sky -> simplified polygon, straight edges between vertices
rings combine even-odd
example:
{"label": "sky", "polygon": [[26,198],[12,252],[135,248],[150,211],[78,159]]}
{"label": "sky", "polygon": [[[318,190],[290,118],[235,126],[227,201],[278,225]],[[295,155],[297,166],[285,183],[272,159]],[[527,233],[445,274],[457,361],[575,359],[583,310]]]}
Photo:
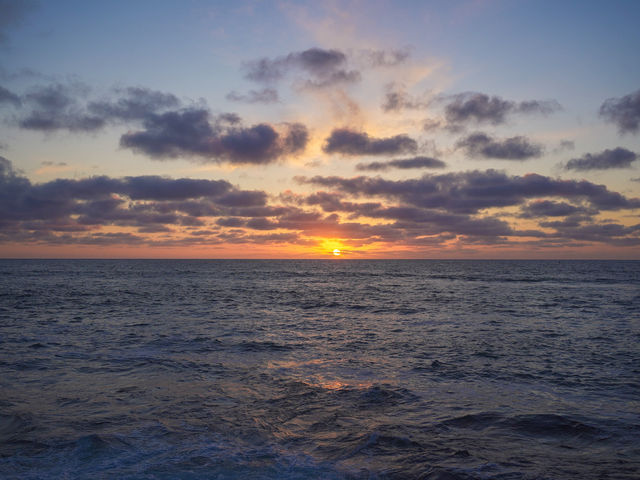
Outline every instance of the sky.
{"label": "sky", "polygon": [[74,1],[0,0],[0,258],[336,258],[423,258],[640,259],[640,28],[640,1],[455,0],[427,1],[205,1],[149,0],[96,2]]}

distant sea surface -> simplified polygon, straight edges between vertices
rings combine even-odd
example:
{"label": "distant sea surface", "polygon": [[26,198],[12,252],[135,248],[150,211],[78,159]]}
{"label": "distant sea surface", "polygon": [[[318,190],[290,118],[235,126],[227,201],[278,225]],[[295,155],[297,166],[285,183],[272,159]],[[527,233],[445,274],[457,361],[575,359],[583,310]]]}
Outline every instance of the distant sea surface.
{"label": "distant sea surface", "polygon": [[251,261],[0,260],[0,478],[7,479],[532,479],[640,479],[640,261],[362,261],[335,259],[324,261]]}

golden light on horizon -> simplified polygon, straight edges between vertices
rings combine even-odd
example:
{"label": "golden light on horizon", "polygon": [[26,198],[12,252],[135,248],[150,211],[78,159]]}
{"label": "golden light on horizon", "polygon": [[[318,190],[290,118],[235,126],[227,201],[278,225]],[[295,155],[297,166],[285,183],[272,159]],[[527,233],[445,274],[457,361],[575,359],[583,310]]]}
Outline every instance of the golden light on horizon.
{"label": "golden light on horizon", "polygon": [[334,256],[339,256],[341,255],[341,251],[340,250],[336,248],[337,249],[334,249],[332,253],[333,253]]}

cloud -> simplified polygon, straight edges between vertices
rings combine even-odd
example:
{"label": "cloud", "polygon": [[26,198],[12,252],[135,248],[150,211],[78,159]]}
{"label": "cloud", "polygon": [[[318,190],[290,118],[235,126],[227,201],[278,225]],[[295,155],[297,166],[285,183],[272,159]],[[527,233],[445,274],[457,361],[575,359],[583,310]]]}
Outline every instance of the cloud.
{"label": "cloud", "polygon": [[345,128],[334,129],[323,145],[323,151],[330,154],[337,153],[345,155],[381,155],[392,154],[415,153],[417,150],[417,142],[406,135],[397,135],[392,137],[382,138],[375,138],[371,137],[365,132],[359,132]]}
{"label": "cloud", "polygon": [[629,226],[609,222],[591,223],[584,225],[584,218],[580,217],[574,218],[570,217],[564,221],[547,222],[540,224],[545,227],[556,229],[555,235],[564,238],[583,241],[609,243],[609,244],[621,246],[633,246],[640,245],[640,236],[637,235],[640,230],[640,224]]}
{"label": "cloud", "polygon": [[107,121],[119,121],[142,120],[159,111],[167,109],[179,107],[180,103],[179,99],[173,94],[156,91],[141,87],[131,87],[127,88],[115,90],[119,98],[100,101],[95,101],[88,104],[88,112]]}
{"label": "cloud", "polygon": [[197,157],[205,161],[227,162],[237,164],[266,164],[303,152],[308,141],[308,131],[304,125],[296,123],[284,125],[279,131],[271,125],[263,123],[247,127],[240,126],[238,116],[218,116],[212,125],[209,110],[192,108],[147,116],[143,123],[144,130],[126,133],[120,138],[121,147],[130,148],[154,158]]}
{"label": "cloud", "polygon": [[446,168],[446,163],[440,160],[429,157],[420,156],[416,157],[403,159],[397,159],[385,162],[381,162],[361,163],[355,166],[358,171],[383,171],[392,168],[406,169],[421,168],[430,168],[437,169]]}
{"label": "cloud", "polygon": [[110,123],[123,123],[144,120],[161,111],[179,106],[180,102],[175,95],[139,87],[119,88],[114,91],[115,95],[110,98],[84,102],[90,91],[89,87],[80,82],[66,84],[52,84],[31,89],[22,99],[21,103],[31,110],[19,121],[19,126],[26,129],[50,132],[65,130],[73,132],[92,132],[100,130]]}
{"label": "cloud", "polygon": [[88,87],[79,83],[67,84],[69,85],[57,84],[34,88],[23,97],[23,103],[32,109],[19,123],[21,128],[50,132],[63,129],[75,132],[89,132],[99,130],[105,126],[106,120],[99,116],[86,112],[78,101],[79,97],[85,96],[88,92]]}
{"label": "cloud", "polygon": [[359,57],[364,60],[364,63],[372,67],[394,67],[403,63],[410,57],[410,52],[406,49],[382,50],[376,50],[371,49],[367,50],[363,50],[359,52]]}
{"label": "cloud", "polygon": [[[59,179],[35,185],[15,170],[7,159],[0,157],[0,243],[13,242],[47,244],[84,244],[209,245],[221,243],[290,243],[309,244],[315,237],[344,239],[354,246],[388,241],[400,246],[438,245],[447,242],[477,245],[509,244],[517,237],[533,238],[540,242],[566,243],[575,240],[624,245],[638,245],[640,225],[623,226],[610,221],[594,222],[591,217],[601,209],[640,208],[640,199],[630,199],[593,183],[556,180],[533,174],[518,178],[494,171],[422,176],[418,179],[397,181],[365,177],[352,178],[320,177],[299,180],[304,183],[328,186],[335,190],[304,194],[284,193],[281,198],[285,205],[270,205],[266,191],[240,190],[224,180],[175,179],[153,176],[113,178],[104,176],[79,179]],[[498,215],[499,207],[520,206],[524,218],[566,217],[538,223],[541,229],[519,230]],[[494,214],[488,215],[483,211],[494,207]],[[384,201],[371,201],[376,196]]]}
{"label": "cloud", "polygon": [[564,167],[567,170],[585,171],[594,170],[622,169],[631,167],[631,163],[638,158],[637,154],[624,148],[618,147],[612,150],[607,149],[602,152],[595,154],[588,153],[579,158],[569,160]]}
{"label": "cloud", "polygon": [[497,140],[484,133],[478,132],[465,137],[456,143],[457,147],[465,149],[468,156],[521,161],[531,158],[539,157],[543,152],[543,147],[535,143],[531,143],[525,136],[518,136],[512,137],[502,140]]}
{"label": "cloud", "polygon": [[630,133],[637,133],[640,129],[640,90],[619,98],[611,98],[606,100],[599,109],[599,114],[607,121],[616,124],[621,134]]}
{"label": "cloud", "polygon": [[[298,85],[304,88],[320,89],[341,84],[351,84],[361,81],[361,70],[376,68],[392,68],[406,61],[409,56],[408,50],[383,50],[367,49],[349,53],[336,49],[325,49],[315,47],[302,51],[292,52],[286,55],[273,58],[262,58],[250,61],[244,64],[245,78],[255,82],[267,84],[274,84],[291,74],[300,74]],[[246,101],[245,96],[232,92],[230,100]],[[261,95],[249,94],[248,98],[261,98]]]}
{"label": "cloud", "polygon": [[20,107],[22,103],[20,97],[7,89],[1,86],[0,87],[0,105],[5,104],[9,104],[15,107]]}
{"label": "cloud", "polygon": [[204,224],[200,217],[230,215],[236,210],[247,212],[253,209],[266,207],[267,195],[263,191],[240,190],[223,180],[186,179],[173,179],[156,176],[145,176],[114,178],[103,176],[75,180],[59,179],[39,184],[33,184],[14,170],[10,161],[0,156],[0,230],[24,232],[28,230],[78,231],[85,230],[84,226],[139,226],[157,225],[153,229],[158,232],[158,225],[199,226]]}
{"label": "cloud", "polygon": [[451,101],[445,106],[445,117],[450,124],[462,124],[470,122],[481,123],[486,123],[497,125],[505,123],[508,115],[516,113],[527,114],[534,113],[549,114],[561,109],[560,104],[554,100],[544,101],[536,100],[517,102],[503,99],[498,96],[489,96],[485,94],[476,92],[468,92],[445,97]]}
{"label": "cloud", "polygon": [[405,204],[422,208],[443,209],[450,212],[467,213],[476,213],[485,209],[520,205],[529,199],[553,197],[586,201],[596,210],[612,210],[640,208],[640,198],[629,199],[616,192],[610,191],[603,185],[598,185],[587,181],[561,180],[535,174],[529,174],[522,176],[511,176],[495,170],[450,173],[438,175],[425,175],[421,178],[396,181],[362,176],[347,178],[334,176],[296,177],[299,182],[333,188],[337,191],[357,197],[380,197],[392,200],[398,200]]}
{"label": "cloud", "polygon": [[[423,120],[423,124],[422,127],[424,131],[428,132],[447,126],[439,120],[431,118],[426,118],[428,119]],[[453,133],[457,133],[461,131],[461,128],[455,128],[451,130]]]}
{"label": "cloud", "polygon": [[429,103],[424,99],[414,97],[409,94],[404,86],[396,83],[390,83],[385,88],[385,98],[381,108],[386,112],[398,112],[404,110],[412,110],[423,109],[427,107]]}
{"label": "cloud", "polygon": [[309,76],[306,82],[307,86],[320,88],[341,83],[352,83],[360,80],[360,73],[355,70],[347,70],[347,55],[340,50],[332,49],[311,48],[303,51],[290,53],[285,56],[278,57],[274,59],[264,58],[245,63],[245,78],[260,83],[274,83],[280,80],[292,71],[302,72]]}
{"label": "cloud", "polygon": [[577,214],[594,214],[598,212],[594,210],[586,208],[583,206],[578,206],[565,202],[559,202],[547,200],[538,200],[529,203],[522,207],[520,216],[524,218],[554,217],[574,215]]}
{"label": "cloud", "polygon": [[553,149],[553,153],[558,153],[566,151],[570,151],[575,149],[575,142],[570,140],[569,140],[564,139],[559,142],[557,147]]}
{"label": "cloud", "polygon": [[238,102],[243,102],[252,104],[257,103],[270,104],[279,102],[279,98],[277,90],[268,87],[261,90],[251,90],[246,94],[240,94],[234,91],[233,91],[226,95],[227,100]]}
{"label": "cloud", "polygon": [[231,227],[236,228],[245,226],[246,221],[244,219],[236,217],[222,217],[216,220],[216,224],[222,226],[227,227]]}

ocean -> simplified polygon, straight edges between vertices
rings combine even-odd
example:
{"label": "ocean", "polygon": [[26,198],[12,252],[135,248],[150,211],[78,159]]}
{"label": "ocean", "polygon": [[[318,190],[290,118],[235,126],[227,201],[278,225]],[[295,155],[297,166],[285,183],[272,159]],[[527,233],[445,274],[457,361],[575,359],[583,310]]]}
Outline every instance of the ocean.
{"label": "ocean", "polygon": [[329,260],[0,260],[0,479],[640,479],[640,261],[374,261],[337,258]]}

